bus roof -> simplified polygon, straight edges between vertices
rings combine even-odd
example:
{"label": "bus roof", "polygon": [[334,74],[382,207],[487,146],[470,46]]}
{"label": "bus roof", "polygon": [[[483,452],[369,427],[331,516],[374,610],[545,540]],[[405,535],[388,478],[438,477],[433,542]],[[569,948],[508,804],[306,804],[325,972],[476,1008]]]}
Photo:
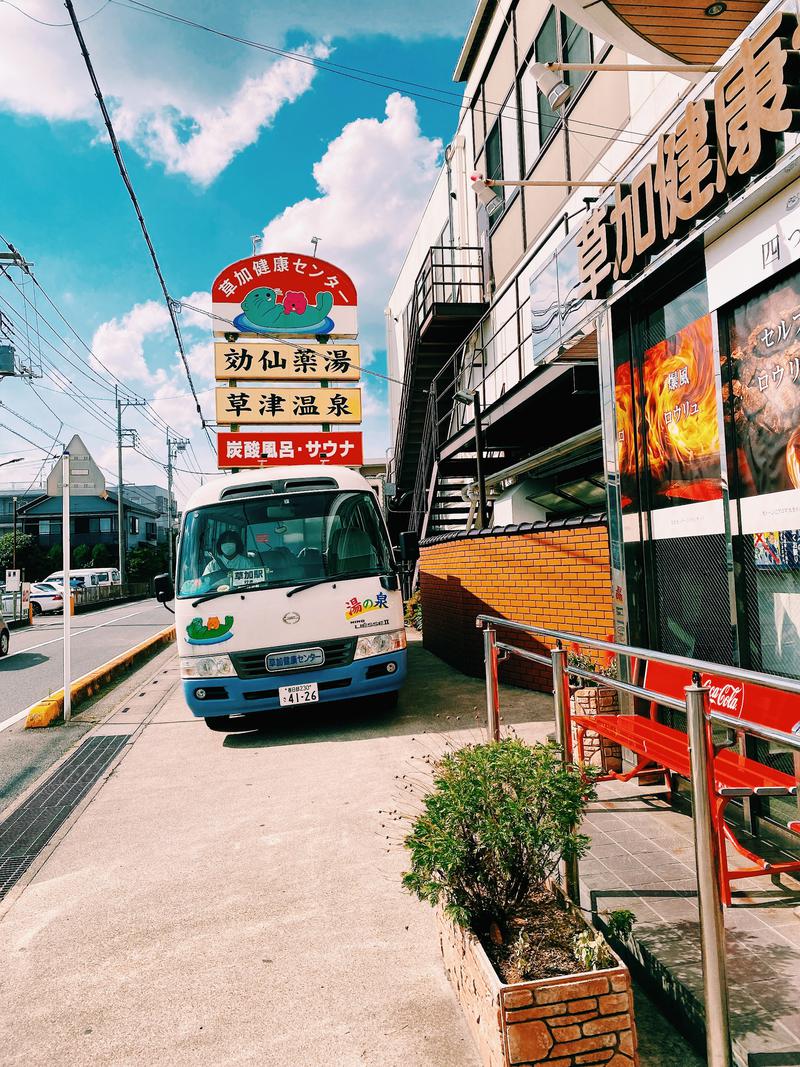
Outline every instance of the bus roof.
{"label": "bus roof", "polygon": [[346,467],[323,464],[319,465],[278,466],[246,471],[235,474],[227,474],[211,479],[193,493],[186,502],[184,511],[221,501],[222,493],[238,486],[252,486],[262,484],[266,487],[271,483],[277,481],[288,481],[293,482],[323,478],[333,480],[338,488],[351,490],[372,491],[369,484],[358,471]]}

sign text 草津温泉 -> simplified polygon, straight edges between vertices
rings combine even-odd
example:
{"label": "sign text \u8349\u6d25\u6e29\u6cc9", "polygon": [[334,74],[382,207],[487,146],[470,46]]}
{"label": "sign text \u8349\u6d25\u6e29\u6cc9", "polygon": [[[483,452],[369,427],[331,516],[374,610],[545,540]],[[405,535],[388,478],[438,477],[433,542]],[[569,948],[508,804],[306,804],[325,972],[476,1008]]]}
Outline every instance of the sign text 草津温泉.
{"label": "sign text \u8349\u6d25\u6e29\u6cc9", "polygon": [[700,99],[689,102],[675,128],[659,137],[655,163],[647,163],[629,182],[616,188],[614,200],[596,207],[580,231],[577,240],[579,282],[575,300],[606,297],[614,281],[634,274],[644,259],[687,231],[692,222],[710,213],[725,196],[739,189],[747,177],[775,156],[778,137],[785,132],[800,130],[800,111],[794,108],[790,97],[797,75],[796,51],[800,38],[796,16],[778,11],[764,22],[715,78],[713,101]]}
{"label": "sign text \u8349\u6d25\u6e29\u6cc9", "polygon": [[355,388],[313,388],[306,389],[300,388],[239,387],[216,388],[216,422],[222,425],[319,424],[331,423],[356,424],[361,422],[361,391]]}
{"label": "sign text \u8349\u6d25\u6e29\u6cc9", "polygon": [[272,463],[283,465],[327,464],[359,467],[363,464],[363,444],[361,431],[341,431],[334,433],[279,433],[269,434],[252,431],[229,432],[221,431],[217,434],[218,452],[218,465],[221,469],[232,468],[260,467]]}
{"label": "sign text \u8349\u6d25\u6e29\u6cc9", "polygon": [[254,380],[319,381],[323,380],[356,381],[360,379],[360,346],[356,344],[307,344],[251,342],[242,343],[215,343],[215,375],[218,380]]}

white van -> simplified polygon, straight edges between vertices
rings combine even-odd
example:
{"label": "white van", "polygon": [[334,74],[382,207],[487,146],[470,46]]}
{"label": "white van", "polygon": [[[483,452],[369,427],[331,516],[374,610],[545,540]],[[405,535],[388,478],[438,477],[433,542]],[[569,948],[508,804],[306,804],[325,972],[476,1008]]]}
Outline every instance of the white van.
{"label": "white van", "polygon": [[[70,574],[71,579],[79,579],[78,585],[82,587],[104,587],[121,585],[121,578],[119,570],[113,567],[95,567],[91,568],[71,569]],[[57,571],[45,578],[44,582],[58,582],[63,584],[63,571]]]}
{"label": "white van", "polygon": [[[70,583],[73,588],[86,588],[95,587],[99,584],[96,576],[91,569],[70,569]],[[63,585],[63,571],[53,572],[44,579],[44,582]]]}
{"label": "white van", "polygon": [[191,711],[215,730],[236,729],[231,717],[295,706],[380,694],[394,700],[406,677],[406,637],[397,570],[385,525],[374,495],[364,477],[349,468],[320,466],[266,468],[215,479],[193,493],[183,510],[175,588],[168,574],[155,578],[156,594],[162,603],[175,597],[175,622],[185,698]]}

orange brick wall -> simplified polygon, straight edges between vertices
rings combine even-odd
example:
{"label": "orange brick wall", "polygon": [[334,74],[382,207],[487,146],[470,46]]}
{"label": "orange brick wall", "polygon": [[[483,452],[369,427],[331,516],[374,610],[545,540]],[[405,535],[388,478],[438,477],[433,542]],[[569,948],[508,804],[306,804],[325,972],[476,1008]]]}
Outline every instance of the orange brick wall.
{"label": "orange brick wall", "polygon": [[[475,617],[481,613],[604,639],[613,629],[607,529],[603,524],[583,527],[456,539],[421,547],[420,572],[423,618],[423,639],[425,647],[466,674],[483,674],[482,634],[475,628]],[[528,688],[549,691],[553,688],[547,669],[512,656],[501,668],[501,679]],[[544,654],[553,642],[506,634],[504,640]]]}

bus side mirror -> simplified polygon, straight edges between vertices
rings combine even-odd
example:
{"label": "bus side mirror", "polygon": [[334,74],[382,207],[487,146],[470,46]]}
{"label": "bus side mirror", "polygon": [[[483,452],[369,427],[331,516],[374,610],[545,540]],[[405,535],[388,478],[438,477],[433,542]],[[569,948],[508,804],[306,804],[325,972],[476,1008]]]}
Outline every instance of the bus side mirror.
{"label": "bus side mirror", "polygon": [[174,599],[175,593],[173,582],[169,574],[164,573],[154,577],[154,588],[157,601],[163,604]]}
{"label": "bus side mirror", "polygon": [[403,562],[414,563],[419,559],[420,552],[419,547],[419,538],[416,531],[406,531],[401,533],[399,538],[400,546],[400,557]]}

